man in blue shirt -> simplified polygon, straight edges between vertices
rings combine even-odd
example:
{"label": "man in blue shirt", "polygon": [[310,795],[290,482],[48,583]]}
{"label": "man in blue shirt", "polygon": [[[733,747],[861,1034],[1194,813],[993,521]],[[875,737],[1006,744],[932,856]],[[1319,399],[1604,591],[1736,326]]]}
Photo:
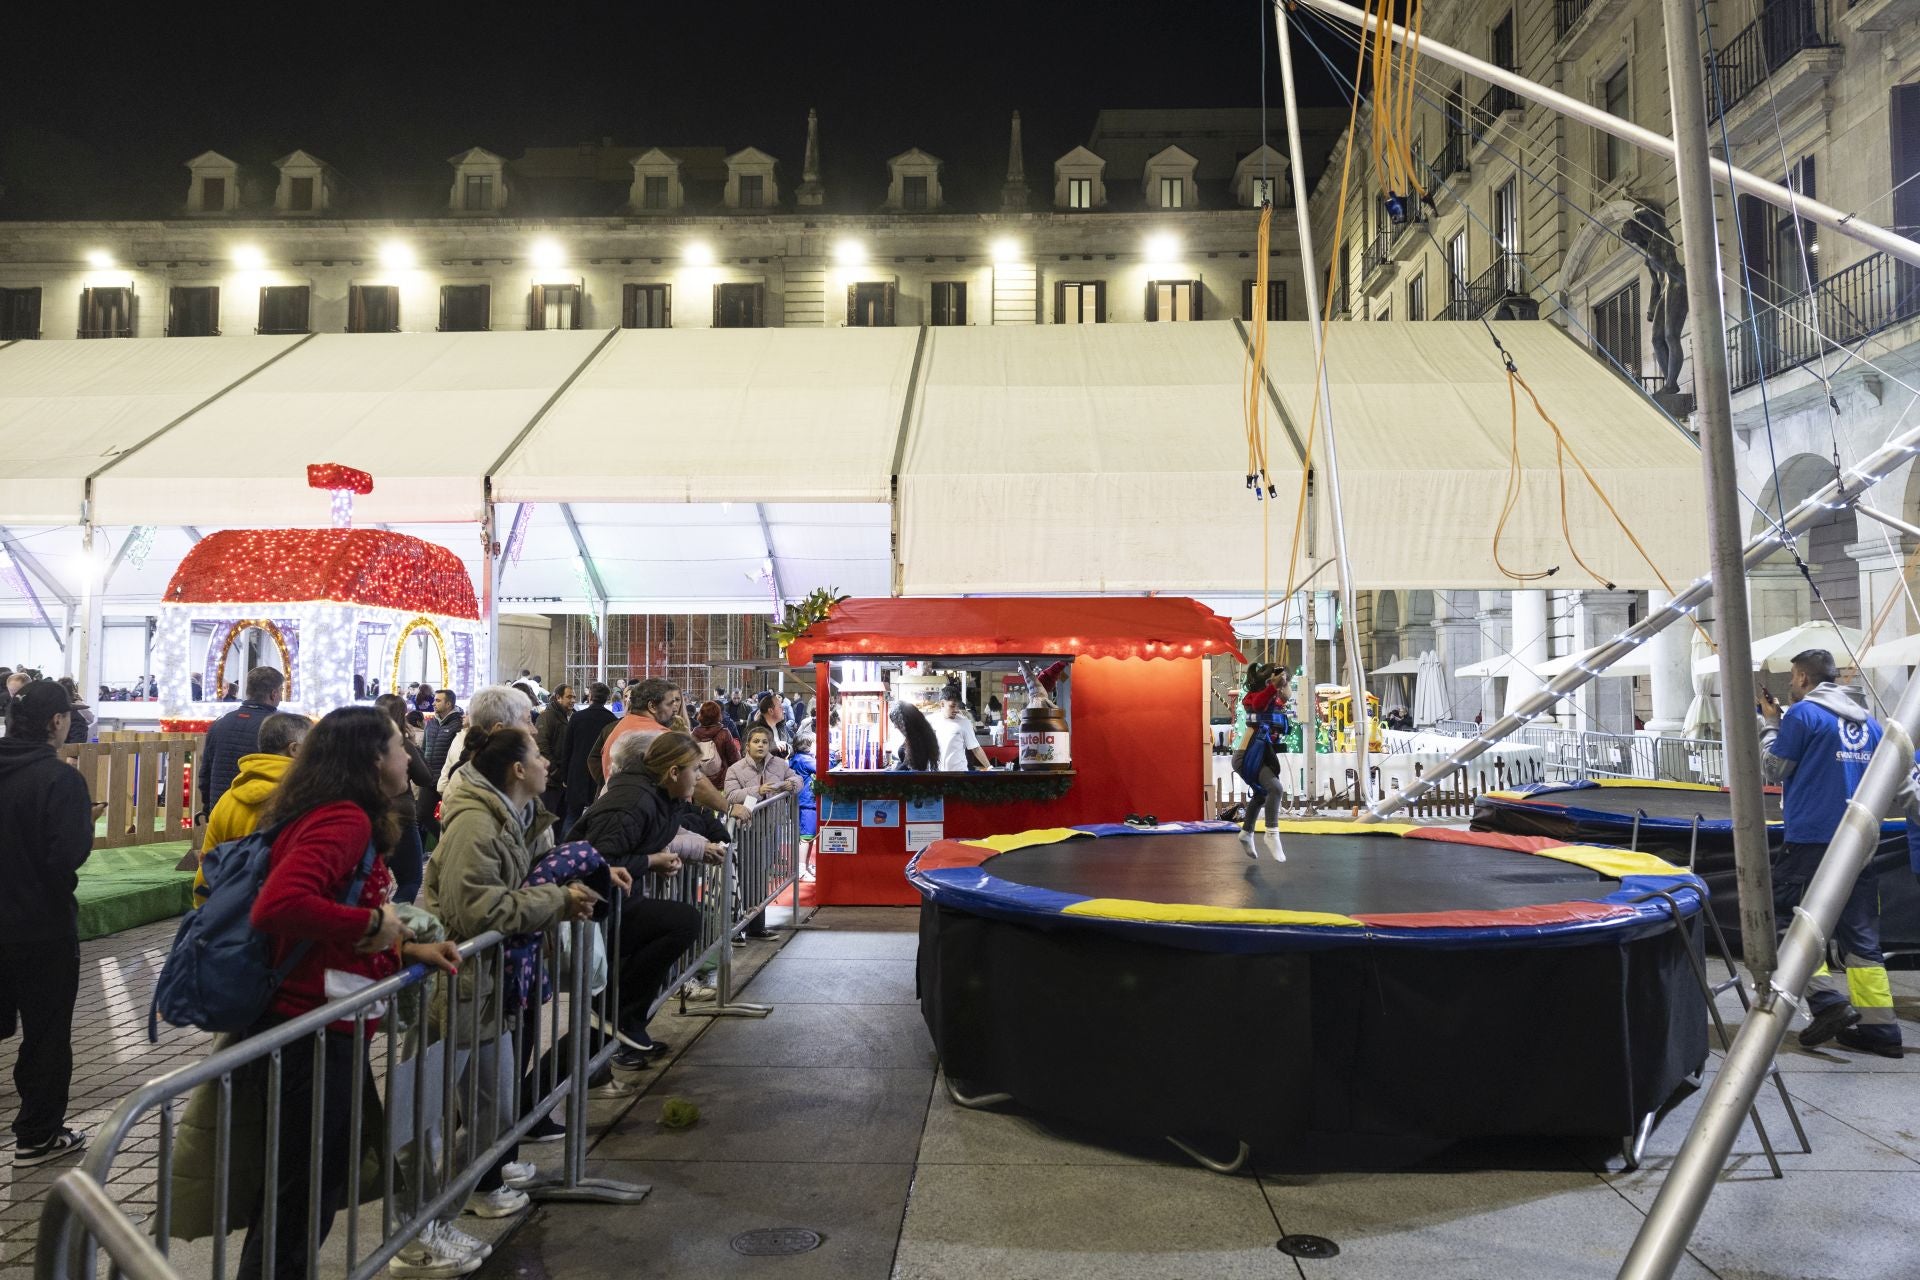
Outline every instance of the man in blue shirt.
{"label": "man in blue shirt", "polygon": [[[1798,906],[1883,733],[1851,688],[1836,683],[1837,668],[1829,651],[1807,650],[1793,657],[1789,708],[1785,712],[1764,688],[1761,693],[1763,763],[1767,781],[1783,785],[1784,846],[1772,859],[1775,912],[1784,922]],[[1839,944],[1847,979],[1844,988],[1823,964],[1808,987],[1807,1003],[1810,1020],[1798,1038],[1808,1048],[1833,1040],[1847,1048],[1893,1058],[1902,1057],[1903,1048],[1880,944],[1877,877],[1870,866],[1862,871],[1836,922],[1831,939]],[[1910,779],[1900,796],[1906,810],[1910,856],[1920,857],[1920,800]]]}

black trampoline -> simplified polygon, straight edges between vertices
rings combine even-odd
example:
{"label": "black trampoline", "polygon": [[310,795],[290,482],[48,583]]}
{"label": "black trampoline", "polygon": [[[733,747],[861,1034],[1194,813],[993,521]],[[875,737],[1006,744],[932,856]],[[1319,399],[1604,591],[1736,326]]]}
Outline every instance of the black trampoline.
{"label": "black trampoline", "polygon": [[[1740,923],[1736,893],[1730,794],[1723,788],[1690,783],[1606,780],[1535,784],[1518,790],[1489,792],[1476,800],[1473,830],[1651,850],[1671,862],[1691,866],[1708,886],[1716,920],[1737,944]],[[1905,820],[1883,821],[1880,842],[1871,864],[1880,878],[1882,946],[1887,952],[1920,953],[1920,889],[1910,871]],[[1765,799],[1772,844],[1779,848],[1782,811],[1779,789],[1768,788]]]}
{"label": "black trampoline", "polygon": [[955,1093],[1009,1098],[1037,1112],[1115,1135],[1173,1137],[1226,1152],[1238,1144],[1287,1149],[1358,1134],[1425,1139],[1501,1136],[1629,1137],[1697,1073],[1706,1058],[1707,1010],[1689,955],[1700,956],[1700,881],[1653,856],[1536,839],[1397,825],[1281,824],[1282,861],[1248,858],[1230,824],[1200,823],[1146,831],[1109,825],[932,844],[907,869],[923,898],[918,974],[923,1013]]}

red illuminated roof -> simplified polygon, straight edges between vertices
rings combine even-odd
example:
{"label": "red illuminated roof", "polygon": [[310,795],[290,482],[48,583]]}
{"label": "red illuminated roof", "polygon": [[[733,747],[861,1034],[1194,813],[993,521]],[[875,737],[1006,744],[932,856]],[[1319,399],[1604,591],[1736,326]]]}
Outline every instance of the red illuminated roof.
{"label": "red illuminated roof", "polygon": [[445,548],[411,536],[375,529],[314,529],[225,530],[208,535],[192,548],[173,576],[162,599],[171,603],[258,603],[336,601],[475,620],[480,614],[470,579],[460,559]]}
{"label": "red illuminated roof", "polygon": [[1022,598],[885,598],[847,599],[834,605],[827,617],[804,631],[786,651],[790,664],[802,665],[826,658],[882,656],[997,655],[1181,658],[1228,652],[1241,659],[1230,621],[1185,597]]}

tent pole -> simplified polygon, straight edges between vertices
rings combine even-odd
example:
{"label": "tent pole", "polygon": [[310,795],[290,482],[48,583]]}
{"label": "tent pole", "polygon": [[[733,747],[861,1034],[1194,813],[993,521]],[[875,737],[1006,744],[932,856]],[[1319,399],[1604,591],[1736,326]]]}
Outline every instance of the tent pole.
{"label": "tent pole", "polygon": [[[1415,42],[1420,53],[1602,131],[1669,160],[1678,160],[1675,141],[1518,74],[1423,35]],[[1709,161],[1710,176],[1739,190],[1912,265],[1920,266],[1920,244],[1858,217],[1715,158]],[[1342,0],[1296,0],[1301,5],[1367,30],[1378,25],[1378,20]],[[1391,39],[1405,44],[1411,39],[1403,25],[1388,23]],[[1704,62],[1688,64],[1689,73],[1699,74]],[[1275,4],[1276,21],[1284,21],[1281,5]],[[1669,59],[1670,73],[1681,65]]]}
{"label": "tent pole", "polygon": [[[1343,511],[1338,456],[1324,346],[1326,339],[1309,208],[1309,192],[1305,174],[1288,20],[1284,9],[1276,5],[1274,10],[1287,130],[1294,211],[1317,374],[1321,439],[1339,591],[1339,634],[1346,642],[1356,772],[1354,796],[1355,807],[1364,807],[1367,792],[1369,719],[1365,693],[1365,675]],[[1309,487],[1308,564],[1314,564],[1312,530],[1315,522]],[[1303,747],[1311,761],[1318,741],[1303,741]],[[1316,702],[1311,684],[1307,690],[1309,704]]]}
{"label": "tent pole", "polygon": [[1708,514],[1717,643],[1719,647],[1726,782],[1730,786],[1743,953],[1757,987],[1765,987],[1775,965],[1775,925],[1757,718],[1747,710],[1756,705],[1745,572],[1737,462],[1734,445],[1724,306],[1718,274],[1719,242],[1711,180],[1698,19],[1693,0],[1662,0],[1676,158],[1677,201],[1688,268],[1685,277],[1691,315],[1691,355]]}
{"label": "tent pole", "polygon": [[[477,673],[476,688],[495,682],[500,660],[499,601],[500,550],[495,543],[495,513],[490,480],[483,480],[483,501],[480,532],[483,552],[483,611],[486,629],[484,661],[485,671],[483,677]],[[469,697],[474,690],[466,690]]]}

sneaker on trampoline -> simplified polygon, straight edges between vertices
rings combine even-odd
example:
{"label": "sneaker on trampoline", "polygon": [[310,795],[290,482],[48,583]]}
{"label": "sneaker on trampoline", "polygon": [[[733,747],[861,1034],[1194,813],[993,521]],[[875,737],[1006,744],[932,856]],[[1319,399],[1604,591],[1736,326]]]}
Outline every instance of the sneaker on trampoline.
{"label": "sneaker on trampoline", "polygon": [[1898,1039],[1889,1041],[1870,1037],[1856,1027],[1839,1030],[1835,1036],[1836,1043],[1847,1049],[1893,1059],[1904,1058],[1904,1047]]}
{"label": "sneaker on trampoline", "polygon": [[85,1131],[63,1128],[46,1141],[32,1144],[16,1143],[13,1162],[16,1167],[32,1166],[61,1158],[78,1152],[86,1146],[87,1138]]}
{"label": "sneaker on trampoline", "polygon": [[503,1165],[501,1171],[503,1182],[508,1186],[517,1190],[534,1181],[538,1176],[538,1168],[530,1161],[510,1161]]}
{"label": "sneaker on trampoline", "polygon": [[417,1239],[400,1248],[389,1265],[390,1275],[415,1280],[445,1280],[470,1274],[481,1266],[485,1258],[483,1253],[457,1248],[437,1229],[439,1224],[430,1223]]}
{"label": "sneaker on trampoline", "polygon": [[525,1192],[505,1184],[488,1192],[475,1191],[468,1197],[465,1207],[466,1212],[482,1218],[499,1218],[511,1216],[525,1210],[530,1203],[530,1199]]}
{"label": "sneaker on trampoline", "polygon": [[554,1120],[550,1114],[539,1118],[521,1140],[530,1143],[542,1143],[563,1139],[566,1133],[566,1126]]}
{"label": "sneaker on trampoline", "polygon": [[452,1222],[435,1222],[428,1229],[435,1234],[440,1242],[455,1251],[474,1253],[483,1260],[492,1254],[493,1246],[459,1229]]}
{"label": "sneaker on trampoline", "polygon": [[1809,1048],[1816,1047],[1832,1039],[1840,1032],[1857,1024],[1860,1019],[1859,1011],[1850,1004],[1842,1002],[1829,1005],[1813,1014],[1808,1024],[1799,1034],[1798,1039],[1801,1046]]}

